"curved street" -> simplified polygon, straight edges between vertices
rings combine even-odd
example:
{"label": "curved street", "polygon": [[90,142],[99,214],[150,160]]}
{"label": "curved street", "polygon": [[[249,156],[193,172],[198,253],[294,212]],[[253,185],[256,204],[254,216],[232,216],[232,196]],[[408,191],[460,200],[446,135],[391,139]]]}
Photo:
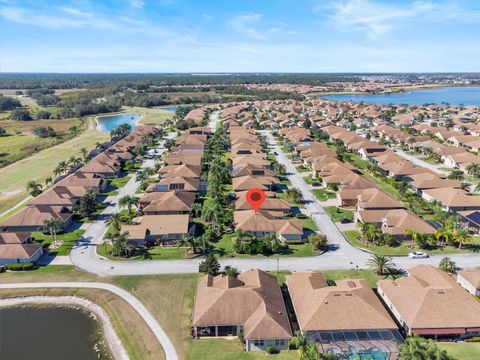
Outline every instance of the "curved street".
{"label": "curved street", "polygon": [[[277,159],[279,163],[285,166],[288,173],[288,178],[294,187],[300,189],[306,202],[305,207],[306,213],[311,216],[322,233],[326,235],[330,245],[329,250],[323,254],[313,257],[302,257],[238,258],[220,259],[221,266],[229,265],[237,267],[241,271],[257,268],[268,271],[282,270],[287,271],[334,270],[366,269],[366,263],[370,256],[368,252],[358,249],[350,244],[319,203],[314,195],[280,147],[276,143],[270,131],[262,131],[268,138],[273,151],[277,152]],[[119,211],[118,204],[118,199],[126,195],[133,195],[139,185],[133,176],[126,185],[119,191],[118,195],[109,197],[106,201],[111,204],[102,212],[101,219],[89,224],[84,224],[86,231],[72,249],[70,254],[71,262],[80,269],[103,276],[190,273],[198,272],[199,259],[167,260],[113,261],[97,255],[96,246],[102,244],[106,228],[103,217]],[[397,267],[405,269],[421,263],[430,264],[437,266],[444,255],[436,255],[426,259],[411,259],[405,256],[394,257],[393,261]],[[468,268],[480,266],[480,254],[453,254],[449,255],[459,268]],[[214,131],[219,121],[219,112],[215,111],[212,115],[209,127]],[[161,142],[159,150],[165,151]],[[147,163],[142,166],[153,166]]]}
{"label": "curved street", "polygon": [[173,345],[165,332],[153,316],[137,298],[130,293],[114,285],[105,283],[85,282],[41,282],[37,283],[22,283],[0,284],[0,289],[22,289],[45,288],[81,288],[100,289],[112,292],[127,302],[142,318],[153,333],[163,348],[167,360],[178,360],[178,356]]}

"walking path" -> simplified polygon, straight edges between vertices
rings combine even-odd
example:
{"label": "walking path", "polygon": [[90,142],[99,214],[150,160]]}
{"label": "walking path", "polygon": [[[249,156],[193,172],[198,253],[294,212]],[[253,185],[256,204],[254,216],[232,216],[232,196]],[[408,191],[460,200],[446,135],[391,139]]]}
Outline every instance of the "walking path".
{"label": "walking path", "polygon": [[0,289],[22,289],[45,288],[81,288],[100,289],[109,291],[120,297],[135,309],[145,322],[162,346],[167,360],[178,360],[178,356],[172,343],[162,328],[153,316],[137,298],[130,293],[114,285],[105,283],[87,282],[43,282],[38,283],[22,283],[0,284]]}
{"label": "walking path", "polygon": [[[229,265],[236,267],[241,271],[257,268],[267,271],[283,270],[288,271],[333,270],[346,270],[364,268],[371,254],[351,245],[325,211],[301,176],[277,144],[270,131],[262,131],[267,137],[272,150],[278,153],[277,160],[287,169],[289,182],[301,191],[306,202],[304,211],[311,217],[322,233],[326,235],[330,245],[329,251],[321,255],[313,257],[304,257],[260,258],[232,258],[219,260],[222,266]],[[104,223],[104,217],[119,211],[118,200],[122,196],[134,194],[139,185],[133,176],[118,195],[109,197],[107,201],[111,203],[102,214],[102,218],[90,224],[85,225],[86,231],[73,248],[70,254],[70,259],[75,266],[89,272],[102,276],[189,273],[196,273],[201,259],[163,260],[113,261],[97,255],[95,247],[103,242],[103,236],[107,229]],[[420,263],[431,264],[437,266],[443,255],[437,255],[426,259],[411,259],[407,257],[394,257],[393,261],[399,268],[408,268]],[[462,268],[475,267],[480,264],[480,254],[454,254],[449,256]],[[211,116],[209,126],[213,131],[219,122],[217,110]],[[161,143],[160,150],[164,150]]]}

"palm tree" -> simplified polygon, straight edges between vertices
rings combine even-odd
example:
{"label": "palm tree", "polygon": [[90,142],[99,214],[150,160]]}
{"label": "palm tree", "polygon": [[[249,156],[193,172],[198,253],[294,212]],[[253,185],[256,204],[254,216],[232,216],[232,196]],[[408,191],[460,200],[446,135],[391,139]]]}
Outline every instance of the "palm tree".
{"label": "palm tree", "polygon": [[39,195],[42,191],[42,186],[39,184],[32,180],[31,180],[27,182],[26,187],[27,190],[31,196],[35,197]]}
{"label": "palm tree", "polygon": [[374,270],[377,275],[383,275],[389,270],[390,270],[395,267],[395,264],[391,261],[392,259],[391,257],[383,256],[385,255],[376,254],[372,254],[372,257],[367,261],[367,265]]}
{"label": "palm tree", "polygon": [[436,344],[433,340],[415,336],[413,337],[407,337],[405,343],[399,346],[401,360],[416,360],[420,359],[429,360],[454,360],[455,358],[449,355],[445,350],[441,350]]}
{"label": "palm tree", "polygon": [[69,168],[67,162],[63,161],[62,161],[60,162],[59,162],[57,167],[60,169],[61,169],[61,173],[65,173],[68,169]]}
{"label": "palm tree", "polygon": [[88,158],[88,151],[85,147],[81,147],[83,148],[80,148],[80,153],[82,154],[83,158],[83,159],[85,162]]}
{"label": "palm tree", "polygon": [[406,238],[410,237],[411,239],[411,244],[410,248],[413,249],[414,247],[415,237],[416,239],[417,233],[415,231],[409,228],[408,228],[404,230],[404,237]]}
{"label": "palm tree", "polygon": [[45,182],[45,186],[47,187],[53,185],[53,181],[52,177],[46,177],[44,181]]}
{"label": "palm tree", "polygon": [[277,176],[281,176],[286,174],[286,169],[284,165],[277,163],[273,165],[274,171]]}
{"label": "palm tree", "polygon": [[290,345],[298,350],[300,360],[303,359],[303,356],[306,350],[308,344],[308,340],[307,336],[300,331],[296,330],[293,337],[292,337],[290,341]]}
{"label": "palm tree", "polygon": [[108,227],[112,226],[117,232],[120,231],[121,223],[121,217],[119,213],[112,213],[105,221],[105,223]]}
{"label": "palm tree", "polygon": [[187,255],[190,249],[194,252],[192,253],[196,253],[196,248],[195,239],[191,236],[186,235],[182,235],[182,237],[178,240],[177,241],[177,248],[184,247],[185,249],[185,255]]}
{"label": "palm tree", "polygon": [[195,218],[196,217],[200,217],[202,213],[202,204],[197,202],[196,202],[192,204],[191,210]]}
{"label": "palm tree", "polygon": [[127,195],[119,199],[118,204],[121,207],[119,208],[124,208],[125,206],[128,210],[128,214],[130,218],[131,217],[132,209],[133,206],[137,206],[139,202],[139,200],[138,198],[134,196]]}
{"label": "palm tree", "polygon": [[469,175],[474,175],[472,176],[478,177],[480,174],[480,164],[472,163],[468,165],[467,164],[466,170]]}
{"label": "palm tree", "polygon": [[471,237],[467,230],[465,228],[461,227],[456,229],[453,235],[456,242],[458,242],[458,249],[461,249],[463,243],[464,244],[465,244],[471,241]]}
{"label": "palm tree", "polygon": [[56,168],[55,168],[53,172],[55,176],[57,176],[63,173],[63,168],[59,163]]}
{"label": "palm tree", "polygon": [[128,234],[129,233],[126,232],[122,233],[115,233],[112,237],[112,241],[113,245],[112,250],[112,255],[115,256],[123,256],[121,255],[129,256],[132,250],[132,246],[130,244],[128,240]]}
{"label": "palm tree", "polygon": [[43,228],[48,231],[52,238],[52,242],[56,242],[56,239],[57,231],[61,229],[64,224],[60,219],[56,219],[53,218],[44,220],[43,224]]}
{"label": "palm tree", "polygon": [[298,203],[296,204],[303,202],[303,197],[302,192],[297,188],[293,187],[286,190],[286,195],[288,199],[294,203]]}
{"label": "palm tree", "polygon": [[463,172],[461,170],[455,169],[448,175],[448,179],[457,180],[463,180],[464,176]]}

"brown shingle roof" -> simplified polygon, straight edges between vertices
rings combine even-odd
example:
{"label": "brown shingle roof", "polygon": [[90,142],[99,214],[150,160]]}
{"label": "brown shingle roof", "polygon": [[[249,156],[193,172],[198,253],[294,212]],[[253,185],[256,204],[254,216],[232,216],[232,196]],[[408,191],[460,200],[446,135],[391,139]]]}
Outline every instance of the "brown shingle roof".
{"label": "brown shingle roof", "polygon": [[303,331],[342,330],[396,329],[397,327],[381,303],[365,280],[340,280],[336,282],[336,286],[329,286],[321,273],[297,273],[286,276],[286,281],[293,303],[300,328]]}
{"label": "brown shingle roof", "polygon": [[215,276],[207,275],[198,280],[194,307],[193,326],[230,325],[244,325],[244,339],[291,339],[292,333],[280,287],[275,277],[263,271],[255,269],[240,274],[237,279],[222,275]]}

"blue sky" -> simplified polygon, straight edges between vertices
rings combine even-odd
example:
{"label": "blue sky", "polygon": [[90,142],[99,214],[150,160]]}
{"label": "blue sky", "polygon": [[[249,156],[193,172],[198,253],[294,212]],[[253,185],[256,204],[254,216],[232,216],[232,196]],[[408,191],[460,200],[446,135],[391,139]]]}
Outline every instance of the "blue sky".
{"label": "blue sky", "polygon": [[26,1],[0,0],[0,72],[35,72],[379,72],[480,71],[480,0],[462,1],[282,0],[131,0],[105,1],[75,0],[71,1],[37,0]]}

